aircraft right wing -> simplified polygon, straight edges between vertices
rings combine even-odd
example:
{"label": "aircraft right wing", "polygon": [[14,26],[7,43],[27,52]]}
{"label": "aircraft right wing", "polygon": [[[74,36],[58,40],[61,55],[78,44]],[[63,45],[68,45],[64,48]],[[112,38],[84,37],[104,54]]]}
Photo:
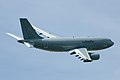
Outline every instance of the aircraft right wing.
{"label": "aircraft right wing", "polygon": [[43,36],[47,38],[53,38],[60,37],[60,36],[49,33],[43,30],[32,25],[32,26],[39,35],[39,36]]}
{"label": "aircraft right wing", "polygon": [[89,56],[88,52],[86,48],[82,48],[78,49],[75,49],[71,51],[68,52],[72,53],[70,55],[76,54],[75,55],[76,58],[77,56],[79,60],[80,59],[84,62],[91,62],[93,60],[90,58],[90,54]]}

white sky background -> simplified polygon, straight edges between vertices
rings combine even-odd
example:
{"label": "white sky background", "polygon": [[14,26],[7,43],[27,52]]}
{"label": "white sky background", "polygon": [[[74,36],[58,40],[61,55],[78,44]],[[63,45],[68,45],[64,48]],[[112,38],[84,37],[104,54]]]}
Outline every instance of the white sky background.
{"label": "white sky background", "polygon": [[[0,80],[79,80],[77,79],[84,80],[120,80],[120,36],[120,1],[118,0],[1,0],[0,3],[0,42],[1,47],[0,48]],[[96,52],[101,54],[101,58],[99,61],[95,61],[92,63],[83,63],[81,62],[73,56],[70,56],[67,52],[62,54],[60,53],[51,53],[46,51],[34,49],[30,49],[23,45],[18,43],[12,38],[8,36],[4,33],[9,32],[10,32],[20,36],[22,36],[19,21],[20,16],[21,17],[27,17],[32,24],[41,28],[48,31],[64,36],[99,36],[111,38],[115,43],[116,44],[112,47],[108,49]]]}

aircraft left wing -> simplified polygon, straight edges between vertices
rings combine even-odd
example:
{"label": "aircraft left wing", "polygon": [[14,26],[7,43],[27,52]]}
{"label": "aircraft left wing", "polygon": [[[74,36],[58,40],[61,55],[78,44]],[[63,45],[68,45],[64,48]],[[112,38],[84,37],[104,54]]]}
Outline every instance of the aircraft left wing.
{"label": "aircraft left wing", "polygon": [[91,62],[92,60],[90,57],[90,56],[86,48],[81,48],[79,49],[75,49],[68,52],[72,53],[70,55],[76,54],[75,55],[75,57],[79,57],[77,58],[81,60],[84,62]]}

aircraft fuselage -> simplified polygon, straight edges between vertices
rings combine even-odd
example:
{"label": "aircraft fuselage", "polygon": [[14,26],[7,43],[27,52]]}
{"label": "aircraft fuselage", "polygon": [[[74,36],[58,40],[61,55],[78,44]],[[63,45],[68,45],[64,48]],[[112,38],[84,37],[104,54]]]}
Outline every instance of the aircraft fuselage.
{"label": "aircraft fuselage", "polygon": [[69,55],[74,55],[79,59],[84,62],[91,62],[95,60],[99,60],[100,59],[100,55],[99,54],[95,54],[91,52],[89,52],[87,51],[100,50],[105,49],[110,47],[114,44],[111,40],[107,38],[91,37],[63,37],[49,33],[30,24],[30,22],[25,18],[20,18],[20,22],[23,35],[23,38],[21,38],[10,33],[6,33],[10,36],[14,38],[20,43],[21,43],[30,48],[34,47],[35,48],[41,49],[49,51],[60,52],[68,52],[71,54]]}
{"label": "aircraft fuselage", "polygon": [[30,42],[33,42],[35,48],[37,48],[50,51],[55,51],[59,52],[58,51],[62,52],[64,51],[68,51],[79,48],[85,48],[90,51],[93,50],[98,50],[105,49],[110,47],[114,44],[110,39],[102,38],[89,38],[91,37],[87,38],[89,37],[85,38],[69,38],[63,37],[65,38],[59,38],[45,39],[35,39]]}

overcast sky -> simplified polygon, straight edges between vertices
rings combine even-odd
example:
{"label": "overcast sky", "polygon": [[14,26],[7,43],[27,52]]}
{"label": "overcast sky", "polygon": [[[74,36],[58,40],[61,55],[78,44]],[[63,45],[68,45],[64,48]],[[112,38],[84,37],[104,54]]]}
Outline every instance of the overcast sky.
{"label": "overcast sky", "polygon": [[[0,28],[1,26],[0,33],[0,80],[97,80],[120,80],[120,25],[120,0],[0,0]],[[31,49],[21,44],[17,43],[18,42],[14,39],[10,37],[5,34],[6,32],[10,32],[19,36],[22,37],[22,35],[19,20],[20,17],[24,17],[28,18],[31,23],[36,26],[45,30],[58,34],[62,36],[95,36],[106,37],[111,39],[115,42],[114,46],[108,49],[96,52],[101,55],[101,59],[99,61],[95,61],[91,63],[83,63],[73,56],[70,56],[68,52],[63,53],[59,53],[49,52],[41,50],[35,49]]]}

